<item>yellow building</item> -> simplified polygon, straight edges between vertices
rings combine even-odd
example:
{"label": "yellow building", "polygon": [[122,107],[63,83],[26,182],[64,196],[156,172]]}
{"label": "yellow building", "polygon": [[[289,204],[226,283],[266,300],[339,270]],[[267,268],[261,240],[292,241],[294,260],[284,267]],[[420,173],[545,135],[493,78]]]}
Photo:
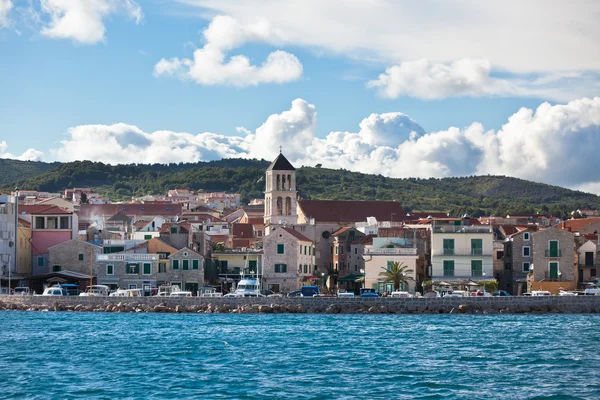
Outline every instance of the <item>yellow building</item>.
{"label": "yellow building", "polygon": [[17,244],[18,264],[16,273],[20,276],[31,276],[32,270],[32,256],[31,237],[32,239],[31,224],[27,221],[23,220],[19,218],[18,242]]}

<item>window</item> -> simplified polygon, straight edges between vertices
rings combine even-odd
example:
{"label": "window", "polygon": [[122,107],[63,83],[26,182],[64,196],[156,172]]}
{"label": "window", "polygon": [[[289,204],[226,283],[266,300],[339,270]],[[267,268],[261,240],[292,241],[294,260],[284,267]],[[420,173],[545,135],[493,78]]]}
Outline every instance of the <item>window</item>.
{"label": "window", "polygon": [[193,260],[192,261],[192,269],[197,270],[199,269],[199,260],[197,259]]}
{"label": "window", "polygon": [[152,239],[152,235],[144,235],[144,240],[148,240]]}
{"label": "window", "polygon": [[114,275],[114,265],[110,264],[107,264],[106,267],[106,275]]}
{"label": "window", "polygon": [[505,270],[510,271],[512,268],[512,263],[508,262],[504,264],[504,268]]}
{"label": "window", "polygon": [[330,254],[334,255],[333,254],[333,246],[331,246],[330,249]]}
{"label": "window", "polygon": [[128,287],[130,289],[137,289],[137,284],[129,284]]}
{"label": "window", "polygon": [[146,275],[151,275],[152,273],[152,264],[150,263],[144,263],[143,266],[143,274]]}
{"label": "window", "polygon": [[590,271],[590,275],[591,277],[595,277],[597,275],[596,268],[591,268]]}
{"label": "window", "polygon": [[35,217],[35,223],[34,225],[35,229],[45,229],[45,218],[43,217]]}
{"label": "window", "polygon": [[185,259],[183,261],[182,269],[185,270],[189,270],[189,260]]}
{"label": "window", "polygon": [[558,280],[559,264],[558,262],[549,262],[548,266],[549,270],[549,279],[553,279]]}
{"label": "window", "polygon": [[512,246],[509,244],[507,244],[505,248],[506,252],[506,256],[510,258],[511,256],[512,258]]}
{"label": "window", "polygon": [[286,273],[287,271],[287,265],[285,264],[275,264],[275,273]]}
{"label": "window", "polygon": [[357,254],[358,250],[358,249],[356,246],[354,249],[354,254]]}
{"label": "window", "polygon": [[262,230],[257,230],[257,237],[262,237]]}
{"label": "window", "polygon": [[338,247],[340,246],[335,246],[335,254],[337,255],[339,250]]}
{"label": "window", "polygon": [[37,262],[38,267],[43,267],[44,265],[44,258],[42,257],[38,257]]}
{"label": "window", "polygon": [[483,253],[483,240],[481,239],[471,239],[471,254],[474,255],[482,255]]}
{"label": "window", "polygon": [[304,255],[307,255],[307,253],[308,249],[307,251],[308,246],[304,246]]}
{"label": "window", "polygon": [[340,246],[340,254],[344,254],[344,246],[342,246],[344,245]]}
{"label": "window", "polygon": [[299,247],[299,254],[302,254],[302,244],[300,244]]}
{"label": "window", "polygon": [[443,255],[454,255],[454,239],[443,239]]}
{"label": "window", "polygon": [[54,265],[52,268],[52,272],[60,272],[61,270],[62,269],[60,265]]}
{"label": "window", "polygon": [[504,251],[497,251],[496,255],[496,259],[499,260],[500,260],[504,258]]}
{"label": "window", "polygon": [[284,244],[280,243],[278,244],[277,245],[277,254],[284,254]]}
{"label": "window", "polygon": [[471,260],[471,276],[476,277],[482,277],[483,275],[482,260]]}
{"label": "window", "polygon": [[139,274],[139,265],[136,263],[129,263],[131,264],[127,264],[126,269],[127,274]]}
{"label": "window", "polygon": [[58,227],[58,218],[56,217],[47,217],[47,229],[57,229]]}
{"label": "window", "polygon": [[522,272],[526,273],[530,271],[530,262],[523,262],[522,265]]}
{"label": "window", "polygon": [[166,264],[164,263],[159,263],[158,268],[158,273],[166,273]]}
{"label": "window", "polygon": [[338,262],[335,262],[335,266],[334,270],[336,270],[337,272],[338,268]]}
{"label": "window", "polygon": [[530,246],[523,246],[522,251],[522,256],[525,257],[530,257],[531,255],[531,253]]}
{"label": "window", "polygon": [[529,241],[530,239],[530,233],[528,232],[524,232],[523,235],[523,240],[525,241]]}
{"label": "window", "polygon": [[560,256],[559,245],[559,241],[557,240],[550,240],[549,243],[549,247],[548,256],[551,257],[558,257]]}
{"label": "window", "polygon": [[179,260],[175,259],[173,260],[172,261],[172,269],[174,270],[178,270],[179,268]]}
{"label": "window", "polygon": [[444,260],[443,263],[443,276],[446,277],[453,277],[454,275],[454,260]]}
{"label": "window", "polygon": [[304,266],[304,273],[308,273],[308,266],[306,263]]}
{"label": "window", "polygon": [[61,216],[59,220],[60,222],[60,229],[71,229],[70,218],[71,217],[64,216],[62,218]]}
{"label": "window", "polygon": [[358,270],[358,266],[356,265],[354,265],[354,271],[357,272]]}

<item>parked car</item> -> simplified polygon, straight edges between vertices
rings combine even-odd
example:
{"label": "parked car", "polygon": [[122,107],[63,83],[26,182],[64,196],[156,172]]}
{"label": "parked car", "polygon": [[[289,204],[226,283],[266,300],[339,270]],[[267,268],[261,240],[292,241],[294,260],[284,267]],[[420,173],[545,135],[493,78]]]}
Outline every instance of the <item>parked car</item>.
{"label": "parked car", "polygon": [[468,291],[459,290],[455,290],[451,292],[449,292],[443,297],[469,297],[470,295]]}
{"label": "parked car", "polygon": [[303,286],[301,289],[302,296],[307,297],[315,297],[319,296],[320,292],[318,287],[316,286]]}
{"label": "parked car", "polygon": [[479,290],[473,295],[472,293],[472,296],[487,297],[491,297],[492,295],[492,294],[486,291],[483,291]]}
{"label": "parked car", "polygon": [[263,295],[268,297],[269,296],[273,294],[274,294],[276,293],[272,290],[268,290],[264,289],[259,292]]}
{"label": "parked car", "polygon": [[299,290],[296,291],[288,292],[287,297],[303,297],[303,295],[301,291]]}
{"label": "parked car", "polygon": [[363,298],[375,298],[379,297],[378,293],[376,292],[374,288],[361,288],[360,291],[360,297]]}
{"label": "parked car", "polygon": [[338,297],[355,297],[355,296],[354,292],[349,292],[345,291],[347,292],[338,292]]}
{"label": "parked car", "polygon": [[498,296],[502,297],[511,296],[509,293],[503,290],[498,290],[493,293],[493,296]]}
{"label": "parked car", "polygon": [[234,292],[231,292],[229,293],[228,293],[222,296],[223,297],[245,297],[243,296],[245,295]]}
{"label": "parked car", "polygon": [[390,296],[390,297],[403,298],[411,298],[413,297],[409,292],[405,291],[393,291]]}

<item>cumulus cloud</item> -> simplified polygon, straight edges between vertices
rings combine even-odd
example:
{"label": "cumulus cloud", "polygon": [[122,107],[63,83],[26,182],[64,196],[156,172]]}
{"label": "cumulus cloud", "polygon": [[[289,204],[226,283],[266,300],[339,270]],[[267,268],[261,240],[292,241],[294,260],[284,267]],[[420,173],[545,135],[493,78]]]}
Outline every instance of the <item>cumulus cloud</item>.
{"label": "cumulus cloud", "polygon": [[[334,131],[322,137],[316,136],[317,122],[316,107],[302,99],[295,99],[288,110],[269,116],[264,123],[254,130],[236,127],[237,134],[230,136],[207,132],[196,134],[163,130],[152,132],[145,132],[136,126],[121,123],[110,125],[83,125],[70,128],[60,147],[50,151],[54,160],[69,161],[86,159],[111,163],[157,163],[206,161],[224,158],[264,158],[271,161],[277,154],[281,145],[285,155],[296,165],[310,165],[321,164],[325,167],[345,169],[394,177],[443,177],[488,174],[511,176],[600,193],[600,159],[597,155],[597,143],[600,138],[600,97],[578,99],[565,104],[551,105],[543,102],[536,110],[523,108],[514,113],[499,130],[486,130],[482,124],[475,122],[465,128],[451,127],[442,131],[427,132],[407,115],[399,112],[370,115],[362,120],[355,132]],[[31,149],[19,158],[40,158],[44,155]],[[15,158],[7,153],[7,142],[0,142],[0,157]]]}
{"label": "cumulus cloud", "polygon": [[7,152],[8,146],[7,141],[2,141],[0,144],[0,158],[5,159],[15,159],[23,161],[45,161],[45,157],[43,152],[30,148],[23,153],[19,156],[11,154]]}
{"label": "cumulus cloud", "polygon": [[405,96],[427,99],[440,99],[450,97],[471,96],[475,97],[488,96],[522,96],[537,97],[561,100],[567,100],[579,97],[588,93],[596,93],[600,90],[599,75],[590,73],[549,73],[527,78],[523,77],[498,78],[492,76],[492,67],[489,60],[466,58],[449,63],[433,63],[424,59],[403,62],[388,68],[375,79],[367,82],[367,87],[376,89],[382,97],[393,98]]}
{"label": "cumulus cloud", "polygon": [[0,29],[7,27],[10,25],[9,13],[13,7],[11,0],[0,0]]}
{"label": "cumulus cloud", "polygon": [[103,41],[105,37],[105,30],[104,19],[113,14],[123,14],[140,24],[143,17],[141,8],[134,0],[41,0],[41,13],[50,17],[50,21],[41,30],[42,35],[57,39],[68,39],[85,44],[93,44]]}
{"label": "cumulus cloud", "polygon": [[228,52],[248,42],[260,42],[277,43],[283,40],[280,32],[272,28],[263,18],[251,24],[241,24],[234,18],[227,16],[216,16],[203,33],[205,43],[203,47],[195,50],[192,59],[186,58],[161,59],[154,67],[154,76],[171,76],[183,79],[188,79],[203,85],[227,85],[240,87],[257,85],[263,83],[284,83],[296,80],[301,77],[303,69],[302,65],[296,56],[280,49],[270,53],[260,65],[253,65],[247,56],[241,55],[235,55],[227,58]]}

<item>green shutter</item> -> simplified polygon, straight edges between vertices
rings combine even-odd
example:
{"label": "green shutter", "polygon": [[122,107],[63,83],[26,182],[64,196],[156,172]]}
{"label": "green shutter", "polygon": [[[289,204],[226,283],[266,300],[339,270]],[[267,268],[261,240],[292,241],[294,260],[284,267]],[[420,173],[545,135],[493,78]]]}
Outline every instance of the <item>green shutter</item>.
{"label": "green shutter", "polygon": [[171,227],[170,229],[170,233],[174,234],[177,233],[177,227]]}
{"label": "green shutter", "polygon": [[183,263],[182,269],[185,270],[189,270],[189,260],[185,259],[184,258]]}
{"label": "green shutter", "polygon": [[443,271],[444,277],[453,277],[454,275],[454,260],[444,260],[443,263]]}
{"label": "green shutter", "polygon": [[151,270],[151,264],[149,263],[144,263],[143,266],[143,274],[148,275],[150,275],[152,273]]}
{"label": "green shutter", "polygon": [[559,263],[557,262],[550,262],[549,265],[549,278],[552,279],[558,279]]}
{"label": "green shutter", "polygon": [[144,235],[144,240],[148,240],[152,239],[152,235]]}
{"label": "green shutter", "polygon": [[558,257],[559,255],[559,242],[556,240],[551,240],[549,243],[549,257]]}
{"label": "green shutter", "polygon": [[114,273],[114,266],[109,264],[108,266],[107,264],[107,275],[113,275]]}
{"label": "green shutter", "polygon": [[193,260],[192,261],[192,269],[196,270],[199,269],[199,260],[195,259]]}
{"label": "green shutter", "polygon": [[175,259],[173,260],[172,261],[172,269],[174,270],[178,270],[179,268],[179,260]]}
{"label": "green shutter", "polygon": [[43,267],[44,265],[44,258],[42,257],[38,257],[38,265],[39,267]]}
{"label": "green shutter", "polygon": [[81,261],[85,260],[84,259],[84,256],[81,252],[78,256],[78,260]]}
{"label": "green shutter", "polygon": [[476,277],[482,277],[483,275],[482,264],[482,260],[471,260],[471,276]]}
{"label": "green shutter", "polygon": [[471,239],[471,254],[474,255],[482,255],[483,253],[483,246],[482,239]]}
{"label": "green shutter", "polygon": [[281,267],[282,272],[281,270],[281,272],[286,273],[287,271],[287,266],[286,264],[282,264]]}
{"label": "green shutter", "polygon": [[277,254],[284,254],[284,244],[277,244]]}
{"label": "green shutter", "polygon": [[454,239],[443,239],[443,254],[446,255],[454,255]]}

